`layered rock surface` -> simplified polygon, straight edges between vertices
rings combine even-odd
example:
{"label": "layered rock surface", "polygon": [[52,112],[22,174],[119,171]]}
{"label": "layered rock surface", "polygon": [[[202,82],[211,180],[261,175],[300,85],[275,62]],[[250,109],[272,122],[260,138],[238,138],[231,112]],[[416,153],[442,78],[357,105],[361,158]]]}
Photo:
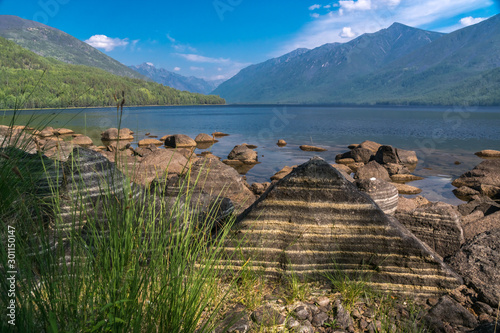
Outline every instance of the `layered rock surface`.
{"label": "layered rock surface", "polygon": [[[398,222],[386,216],[370,198],[345,179],[337,170],[320,158],[313,158],[308,162],[296,168],[287,176],[272,186],[250,207],[239,217],[235,239],[226,249],[228,258],[225,264],[235,268],[244,264],[248,258],[252,258],[255,269],[264,271],[267,277],[278,278],[291,272],[301,277],[324,278],[324,274],[339,269],[349,273],[361,270],[365,273],[372,274],[372,285],[377,288],[402,293],[411,293],[417,296],[428,296],[442,293],[457,286],[460,278],[450,271],[435,252],[420,241]],[[238,250],[235,244],[240,240],[244,242]]]}
{"label": "layered rock surface", "polygon": [[451,267],[462,276],[467,283],[479,292],[480,299],[493,307],[499,306],[500,298],[500,229],[495,229],[477,235],[471,240],[462,246],[461,250],[447,260]]}
{"label": "layered rock surface", "polygon": [[439,254],[444,257],[452,255],[458,251],[463,243],[464,239],[461,223],[461,217],[454,207],[448,204],[440,202],[436,202],[421,206],[411,211],[405,212],[398,212],[396,216],[401,223],[416,236],[432,248]]}

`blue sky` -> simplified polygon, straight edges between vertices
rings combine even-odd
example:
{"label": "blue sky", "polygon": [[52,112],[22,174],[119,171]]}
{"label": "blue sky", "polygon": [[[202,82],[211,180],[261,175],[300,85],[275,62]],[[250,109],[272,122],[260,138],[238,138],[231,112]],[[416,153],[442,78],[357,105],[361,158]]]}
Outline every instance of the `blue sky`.
{"label": "blue sky", "polygon": [[428,30],[450,32],[478,22],[500,12],[500,1],[488,0],[310,0],[283,1],[279,0],[205,0],[178,1],[160,0],[138,1],[122,0],[120,2],[101,0],[0,0],[0,14],[16,15],[26,19],[35,20],[64,31],[81,40],[85,41],[126,65],[133,65],[149,62],[156,66],[188,76],[192,75],[209,79],[226,79],[237,73],[241,68],[287,53],[299,47],[313,48],[330,42],[346,42],[364,33],[377,31],[396,22]]}

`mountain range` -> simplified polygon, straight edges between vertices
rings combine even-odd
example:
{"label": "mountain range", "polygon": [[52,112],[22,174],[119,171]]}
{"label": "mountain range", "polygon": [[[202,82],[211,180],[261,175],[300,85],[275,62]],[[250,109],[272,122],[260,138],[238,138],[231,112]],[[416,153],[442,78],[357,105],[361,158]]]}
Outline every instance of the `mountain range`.
{"label": "mountain range", "polygon": [[162,68],[156,68],[152,63],[142,63],[144,64],[133,66],[129,66],[129,68],[153,80],[154,81],[179,90],[197,93],[207,94],[214,90],[218,85],[225,80],[220,80],[210,81],[192,76],[188,77],[172,72]]}
{"label": "mountain range", "polygon": [[448,34],[427,31],[396,23],[387,28],[371,34],[364,34],[346,43],[326,44],[312,50],[298,49],[286,55],[244,68],[235,76],[220,85],[213,93],[221,96],[231,103],[308,103],[377,104],[500,105],[500,14],[478,24],[464,28]]}

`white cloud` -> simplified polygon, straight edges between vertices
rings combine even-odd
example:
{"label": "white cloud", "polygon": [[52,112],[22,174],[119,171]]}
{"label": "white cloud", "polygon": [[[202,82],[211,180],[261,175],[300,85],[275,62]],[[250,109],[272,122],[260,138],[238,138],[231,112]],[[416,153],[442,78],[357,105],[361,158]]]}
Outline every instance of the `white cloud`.
{"label": "white cloud", "polygon": [[360,11],[369,10],[372,8],[371,0],[360,0],[356,1],[350,0],[342,0],[338,2],[341,8],[349,11],[362,10]]}
{"label": "white cloud", "polygon": [[356,37],[357,34],[354,32],[353,32],[351,27],[343,27],[341,32],[340,32],[339,36],[343,38],[351,38]]}
{"label": "white cloud", "polygon": [[473,18],[472,16],[468,16],[470,17],[467,17],[460,19],[460,24],[462,24],[464,26],[468,26],[476,24],[483,21],[487,19],[488,18],[477,17],[479,18]]}
{"label": "white cloud", "polygon": [[173,71],[174,70],[175,71],[179,71],[182,69],[179,67],[174,67]]}
{"label": "white cloud", "polygon": [[195,54],[186,54],[178,53],[178,55],[184,58],[189,61],[195,62],[206,63],[226,63],[230,62],[230,59],[220,58],[215,58],[207,57]]}
{"label": "white cloud", "polygon": [[177,51],[182,52],[187,51],[191,52],[195,52],[197,51],[196,48],[192,47],[189,45],[180,43],[174,38],[168,34],[166,34],[167,39],[171,42],[173,48]]}
{"label": "white cloud", "polygon": [[85,42],[95,48],[103,49],[108,52],[111,51],[117,47],[127,46],[129,44],[128,39],[128,38],[123,39],[117,38],[111,38],[104,35],[95,35],[88,38],[90,39],[85,40]]}
{"label": "white cloud", "polygon": [[[291,39],[277,48],[270,56],[279,56],[302,47],[311,49],[327,43],[340,42],[345,42],[364,33],[372,33],[388,27],[395,22],[399,22],[414,27],[426,29],[430,26],[440,27],[437,31],[448,32],[458,29],[464,26],[438,26],[442,22],[448,22],[453,18],[475,10],[484,8],[492,4],[492,0],[360,0],[342,0],[334,4],[328,14],[322,15],[309,23]],[[355,35],[350,34],[343,29],[348,26]]]}
{"label": "white cloud", "polygon": [[150,62],[146,62],[146,65],[153,67],[154,67],[154,64]]}
{"label": "white cloud", "polygon": [[312,13],[310,16],[314,18],[318,18],[321,16],[317,13]]}
{"label": "white cloud", "polygon": [[317,4],[315,4],[313,5],[308,8],[310,11],[321,8],[321,5]]}
{"label": "white cloud", "polygon": [[323,8],[327,9],[331,8],[331,5],[327,5],[323,6]]}
{"label": "white cloud", "polygon": [[171,34],[167,34],[166,36],[169,41],[173,43],[177,42],[176,41],[176,39],[174,39],[174,38],[169,35]]}
{"label": "white cloud", "polygon": [[202,67],[190,66],[190,70],[195,71],[203,71],[206,70]]}
{"label": "white cloud", "polygon": [[210,80],[222,80],[228,78],[228,75],[217,75],[210,77]]}

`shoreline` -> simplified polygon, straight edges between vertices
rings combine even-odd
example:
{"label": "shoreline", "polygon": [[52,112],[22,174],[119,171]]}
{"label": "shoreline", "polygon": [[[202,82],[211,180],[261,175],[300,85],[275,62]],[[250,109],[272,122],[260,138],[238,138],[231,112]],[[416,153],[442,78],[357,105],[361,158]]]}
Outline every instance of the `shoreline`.
{"label": "shoreline", "polygon": [[[403,108],[409,109],[428,108],[434,108],[443,109],[454,108],[467,109],[468,112],[474,112],[474,109],[496,109],[500,113],[500,105],[429,105],[423,104],[419,105],[389,104],[356,104],[316,103],[311,104],[307,103],[302,104],[298,103],[227,103],[223,104],[193,104],[171,105],[132,105],[124,106],[124,108],[158,107],[313,107],[317,108],[324,107],[347,108],[358,108],[375,109],[386,108],[390,109]],[[50,110],[64,110],[87,109],[99,109],[114,108],[117,106],[92,106],[78,107],[70,106],[72,107],[60,108],[51,108],[53,107],[41,108],[9,109],[0,108],[0,111],[12,111],[10,112],[21,111]]]}

